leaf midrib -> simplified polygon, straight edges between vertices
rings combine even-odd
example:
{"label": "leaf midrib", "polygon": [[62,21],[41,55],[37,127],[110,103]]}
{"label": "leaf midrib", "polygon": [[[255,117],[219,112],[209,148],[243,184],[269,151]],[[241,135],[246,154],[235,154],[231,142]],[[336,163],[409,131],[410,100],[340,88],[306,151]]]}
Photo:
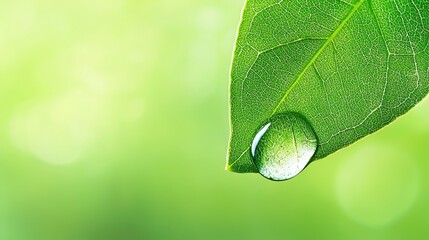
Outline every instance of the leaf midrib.
{"label": "leaf midrib", "polygon": [[[329,37],[313,57],[307,64],[298,76],[294,81],[292,85],[288,88],[280,101],[276,106],[272,112],[270,116],[271,117],[275,114],[276,114],[279,109],[281,106],[285,101],[290,93],[295,87],[307,71],[318,58],[320,55],[324,50],[332,41],[338,34],[348,22],[354,14],[361,6],[366,0],[360,0],[357,4],[353,6],[349,13],[346,17]],[[241,159],[244,154],[251,148],[247,147],[243,152],[235,161],[230,164],[227,165],[228,168],[230,168]]]}
{"label": "leaf midrib", "polygon": [[329,37],[307,64],[292,84],[286,91],[279,103],[276,106],[272,112],[270,116],[271,117],[275,114],[276,114],[279,109],[281,106],[285,101],[290,93],[300,81],[309,68],[311,67],[320,55],[324,50],[332,41],[344,27],[354,14],[366,0],[361,0],[355,5],[354,6],[346,17]]}

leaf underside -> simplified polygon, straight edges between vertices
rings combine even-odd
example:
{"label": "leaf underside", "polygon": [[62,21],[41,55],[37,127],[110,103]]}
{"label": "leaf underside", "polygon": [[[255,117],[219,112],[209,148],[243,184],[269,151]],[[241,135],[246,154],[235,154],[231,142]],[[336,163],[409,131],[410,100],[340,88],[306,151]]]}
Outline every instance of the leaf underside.
{"label": "leaf underside", "polygon": [[429,89],[429,0],[334,0],[314,1],[292,0],[247,0],[239,29],[231,71],[230,100],[231,134],[228,155],[227,169],[234,172],[258,172],[251,161],[250,146],[256,130],[274,114],[289,111],[298,112],[305,116],[314,129],[319,140],[318,148],[312,160],[320,159],[336,151],[381,128],[409,110],[425,96]]}

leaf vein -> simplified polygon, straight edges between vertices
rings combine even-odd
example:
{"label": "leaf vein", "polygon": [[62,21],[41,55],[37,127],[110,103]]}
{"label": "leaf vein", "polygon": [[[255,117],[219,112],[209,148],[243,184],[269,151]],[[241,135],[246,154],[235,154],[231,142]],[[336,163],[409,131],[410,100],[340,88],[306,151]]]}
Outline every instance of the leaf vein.
{"label": "leaf vein", "polygon": [[277,113],[277,112],[283,103],[284,103],[288,96],[295,87],[299,82],[307,71],[311,66],[317,59],[324,50],[327,47],[343,28],[355,13],[365,1],[366,0],[360,0],[352,9],[346,17],[340,24],[337,28],[326,41],[311,59],[304,68],[298,76],[293,82],[292,84],[286,91],[282,98],[276,106],[272,112],[271,115],[272,116]]}

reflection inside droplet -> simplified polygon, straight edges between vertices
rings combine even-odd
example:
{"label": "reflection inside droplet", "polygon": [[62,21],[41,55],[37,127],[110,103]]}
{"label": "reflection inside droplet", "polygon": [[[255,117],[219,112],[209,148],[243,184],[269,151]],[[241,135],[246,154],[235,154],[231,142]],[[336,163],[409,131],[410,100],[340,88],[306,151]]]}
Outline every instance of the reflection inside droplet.
{"label": "reflection inside droplet", "polygon": [[254,138],[252,143],[251,150],[252,156],[255,156],[256,147],[259,142],[261,138],[265,133],[268,129],[271,124],[272,123],[269,123],[267,124],[258,132]]}
{"label": "reflection inside droplet", "polygon": [[275,114],[256,134],[253,140],[251,148],[251,152],[255,166],[264,177],[274,180],[287,180],[299,174],[307,165],[317,149],[317,137],[312,127],[302,115],[292,112]]}

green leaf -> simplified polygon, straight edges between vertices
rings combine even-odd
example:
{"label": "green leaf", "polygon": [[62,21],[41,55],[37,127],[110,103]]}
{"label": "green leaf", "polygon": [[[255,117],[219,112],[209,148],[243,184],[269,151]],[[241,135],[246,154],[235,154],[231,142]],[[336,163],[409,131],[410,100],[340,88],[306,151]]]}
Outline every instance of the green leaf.
{"label": "green leaf", "polygon": [[274,114],[285,112],[297,112],[303,115],[313,127],[319,141],[317,150],[312,160],[320,159],[336,151],[381,128],[409,110],[427,94],[429,87],[429,0],[328,0],[320,1],[286,0],[247,0],[244,10],[238,34],[231,72],[230,97],[231,134],[228,155],[227,169],[234,172],[258,172],[251,160],[250,146],[257,130]]}

